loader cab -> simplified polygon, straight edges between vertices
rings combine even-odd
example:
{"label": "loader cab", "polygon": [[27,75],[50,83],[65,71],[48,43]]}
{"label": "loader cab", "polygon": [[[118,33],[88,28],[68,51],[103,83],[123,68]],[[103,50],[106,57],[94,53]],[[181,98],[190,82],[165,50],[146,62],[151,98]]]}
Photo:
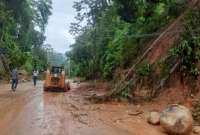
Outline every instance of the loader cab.
{"label": "loader cab", "polygon": [[63,70],[63,68],[62,67],[54,66],[51,68],[51,74],[61,74]]}

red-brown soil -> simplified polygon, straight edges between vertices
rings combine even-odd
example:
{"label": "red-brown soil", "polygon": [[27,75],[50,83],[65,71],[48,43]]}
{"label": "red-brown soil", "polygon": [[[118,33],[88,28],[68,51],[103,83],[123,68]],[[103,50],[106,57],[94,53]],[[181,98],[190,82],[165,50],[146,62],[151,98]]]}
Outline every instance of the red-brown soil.
{"label": "red-brown soil", "polygon": [[147,123],[145,116],[148,111],[155,110],[161,110],[169,103],[178,103],[179,99],[172,101],[173,98],[179,97],[179,93],[164,93],[159,98],[154,101],[146,103],[135,104],[111,102],[99,104],[95,104],[85,99],[89,96],[105,92],[107,88],[107,85],[103,83],[97,83],[96,87],[90,83],[71,83],[72,90],[66,93],[43,92],[42,87],[42,83],[41,81],[35,89],[31,83],[24,83],[20,84],[16,92],[12,92],[9,85],[0,85],[0,135],[71,135],[140,135],[166,135],[159,126],[152,126]]}

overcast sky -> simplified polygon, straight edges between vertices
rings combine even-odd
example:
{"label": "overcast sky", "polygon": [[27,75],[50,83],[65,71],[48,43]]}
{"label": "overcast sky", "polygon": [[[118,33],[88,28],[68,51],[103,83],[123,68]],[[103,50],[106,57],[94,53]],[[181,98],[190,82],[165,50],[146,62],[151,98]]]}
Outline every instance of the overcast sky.
{"label": "overcast sky", "polygon": [[48,25],[46,30],[46,34],[47,40],[46,38],[46,43],[51,44],[52,46],[57,52],[64,53],[68,50],[69,50],[69,45],[73,43],[74,41],[73,37],[69,32],[70,23],[74,21],[75,11],[72,7],[73,5],[73,1],[76,1],[74,0],[52,0],[53,2],[53,7],[52,14],[50,17]]}

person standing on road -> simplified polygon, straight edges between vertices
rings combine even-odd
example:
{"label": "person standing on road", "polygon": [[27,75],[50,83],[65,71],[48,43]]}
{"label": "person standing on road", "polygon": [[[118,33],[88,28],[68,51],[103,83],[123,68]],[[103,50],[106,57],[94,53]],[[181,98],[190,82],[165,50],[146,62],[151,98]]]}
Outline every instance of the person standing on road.
{"label": "person standing on road", "polygon": [[14,68],[11,73],[11,78],[12,82],[10,83],[12,83],[11,88],[13,91],[17,91],[16,90],[18,83],[18,73],[17,68]]}
{"label": "person standing on road", "polygon": [[33,82],[35,87],[36,87],[38,75],[39,74],[38,70],[34,70],[32,74],[33,76]]}

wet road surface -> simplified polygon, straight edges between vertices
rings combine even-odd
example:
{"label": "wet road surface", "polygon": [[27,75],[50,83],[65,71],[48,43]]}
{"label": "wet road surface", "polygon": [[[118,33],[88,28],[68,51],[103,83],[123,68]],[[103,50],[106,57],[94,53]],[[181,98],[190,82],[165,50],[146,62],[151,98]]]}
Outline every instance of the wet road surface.
{"label": "wet road surface", "polygon": [[41,81],[38,86],[34,88],[31,83],[24,83],[20,84],[16,92],[12,92],[9,85],[3,84],[0,85],[0,135],[164,135],[161,131],[160,127],[156,128],[146,123],[145,117],[143,113],[138,115],[130,115],[130,113],[134,113],[138,107],[132,105],[116,103],[96,104],[91,103],[84,98],[86,95],[93,94],[93,90],[80,89],[80,84],[72,83],[72,90],[66,93],[47,92],[43,92],[42,85]]}

